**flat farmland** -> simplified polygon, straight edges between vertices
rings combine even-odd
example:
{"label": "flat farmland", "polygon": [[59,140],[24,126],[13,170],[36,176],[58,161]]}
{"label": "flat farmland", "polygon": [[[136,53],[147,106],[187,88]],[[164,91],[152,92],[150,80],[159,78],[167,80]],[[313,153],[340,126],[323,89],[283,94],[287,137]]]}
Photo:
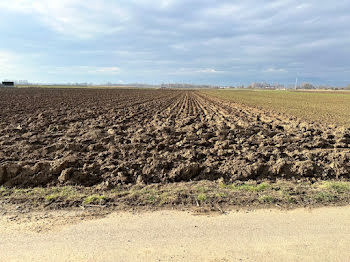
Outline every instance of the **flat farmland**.
{"label": "flat farmland", "polygon": [[1,89],[0,95],[0,192],[2,199],[8,202],[21,203],[30,200],[48,204],[58,203],[62,206],[69,204],[114,203],[124,199],[124,203],[135,205],[168,205],[185,204],[196,205],[226,202],[233,205],[243,203],[287,204],[324,203],[348,203],[350,191],[349,181],[350,175],[350,130],[344,127],[332,128],[311,121],[307,122],[292,116],[288,117],[272,110],[268,111],[221,99],[204,92],[179,90],[75,89]]}
{"label": "flat farmland", "polygon": [[217,97],[222,98],[238,103],[242,103],[251,106],[269,110],[289,115],[293,115],[309,122],[317,122],[330,125],[350,127],[350,91],[323,91],[319,90],[311,91],[287,91],[265,90],[207,90],[206,93]]}

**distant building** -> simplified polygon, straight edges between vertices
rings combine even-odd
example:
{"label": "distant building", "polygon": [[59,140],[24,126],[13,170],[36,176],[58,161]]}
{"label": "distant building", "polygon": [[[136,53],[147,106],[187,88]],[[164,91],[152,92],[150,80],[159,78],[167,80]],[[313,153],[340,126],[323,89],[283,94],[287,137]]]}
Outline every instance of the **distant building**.
{"label": "distant building", "polygon": [[19,85],[29,85],[29,81],[27,80],[18,80],[14,82],[16,83],[14,84]]}
{"label": "distant building", "polygon": [[14,86],[14,82],[4,81],[2,82],[2,86],[9,87]]}

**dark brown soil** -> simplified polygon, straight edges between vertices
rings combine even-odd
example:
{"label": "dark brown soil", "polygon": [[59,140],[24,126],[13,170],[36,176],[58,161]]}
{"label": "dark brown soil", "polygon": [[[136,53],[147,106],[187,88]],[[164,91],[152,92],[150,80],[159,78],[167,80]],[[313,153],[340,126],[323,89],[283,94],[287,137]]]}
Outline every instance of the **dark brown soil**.
{"label": "dark brown soil", "polygon": [[350,130],[343,128],[333,130],[319,125],[302,122],[292,117],[288,118],[212,98],[196,91],[166,90],[116,90],[78,89],[1,89],[0,95],[0,185],[7,187],[28,187],[62,185],[77,185],[90,186],[101,184],[108,188],[118,185],[164,183],[220,179],[226,182],[233,182],[239,180],[250,180],[286,178],[295,180],[350,179]]}

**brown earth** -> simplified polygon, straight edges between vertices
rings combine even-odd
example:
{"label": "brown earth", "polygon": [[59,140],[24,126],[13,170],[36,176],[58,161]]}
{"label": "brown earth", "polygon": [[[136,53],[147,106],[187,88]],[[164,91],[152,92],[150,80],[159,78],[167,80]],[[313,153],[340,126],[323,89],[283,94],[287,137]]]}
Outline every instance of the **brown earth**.
{"label": "brown earth", "polygon": [[100,184],[109,188],[117,185],[163,183],[221,179],[227,182],[252,179],[257,180],[282,178],[299,180],[306,179],[313,181],[324,179],[350,179],[350,130],[343,128],[333,129],[329,127],[300,121],[293,117],[285,117],[273,112],[266,112],[220,100],[195,91],[167,90],[26,89],[2,89],[0,94],[0,185],[7,187],[27,187],[61,185],[77,185],[90,186]]}

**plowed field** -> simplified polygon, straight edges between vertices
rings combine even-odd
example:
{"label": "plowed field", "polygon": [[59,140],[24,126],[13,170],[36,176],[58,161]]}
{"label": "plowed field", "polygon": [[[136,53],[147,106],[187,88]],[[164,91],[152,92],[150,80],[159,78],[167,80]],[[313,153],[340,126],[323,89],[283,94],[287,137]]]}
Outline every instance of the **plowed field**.
{"label": "plowed field", "polygon": [[24,187],[59,185],[77,185],[90,186],[102,183],[106,185],[165,183],[185,181],[213,180],[222,179],[226,181],[270,179],[282,178],[291,179],[314,179],[350,178],[350,130],[345,128],[335,129],[320,125],[300,121],[293,117],[286,117],[273,112],[267,112],[221,100],[197,91],[167,90],[30,89],[2,89],[0,95],[0,185]]}

